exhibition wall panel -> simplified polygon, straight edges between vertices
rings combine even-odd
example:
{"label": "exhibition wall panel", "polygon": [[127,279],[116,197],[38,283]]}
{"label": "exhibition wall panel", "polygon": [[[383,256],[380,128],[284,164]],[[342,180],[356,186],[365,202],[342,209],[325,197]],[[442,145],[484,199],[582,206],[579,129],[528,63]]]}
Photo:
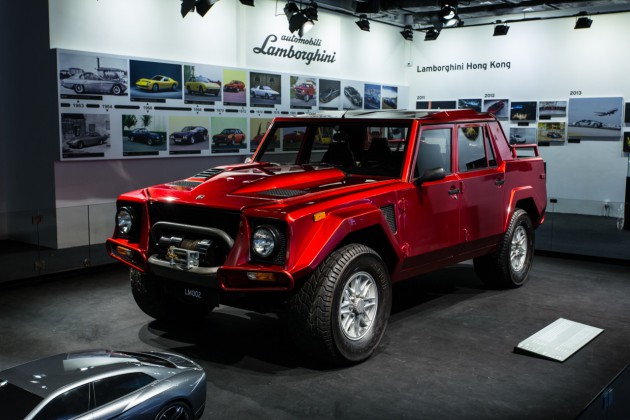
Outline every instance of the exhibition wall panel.
{"label": "exhibition wall panel", "polygon": [[[413,43],[412,66],[405,71],[412,101],[430,105],[433,101],[455,101],[465,98],[474,98],[487,103],[503,102],[505,108],[499,111],[506,133],[512,133],[513,141],[527,141],[526,131],[515,132],[513,128],[524,129],[533,128],[534,142],[539,141],[541,153],[547,162],[549,197],[564,202],[561,212],[596,215],[604,214],[606,203],[624,203],[628,156],[622,149],[623,103],[630,101],[630,85],[626,81],[626,70],[630,65],[630,57],[615,47],[624,39],[630,39],[630,29],[627,25],[630,13],[594,16],[591,29],[574,30],[575,18],[511,23],[507,36],[493,36],[493,25],[443,30],[436,41],[424,42],[421,38]],[[525,122],[510,117],[510,104],[515,101],[564,102],[565,112],[561,115],[549,115]],[[592,106],[578,118],[581,99]],[[597,97],[616,105],[599,109]],[[538,126],[537,121],[551,126]],[[544,137],[551,131],[554,137]]]}

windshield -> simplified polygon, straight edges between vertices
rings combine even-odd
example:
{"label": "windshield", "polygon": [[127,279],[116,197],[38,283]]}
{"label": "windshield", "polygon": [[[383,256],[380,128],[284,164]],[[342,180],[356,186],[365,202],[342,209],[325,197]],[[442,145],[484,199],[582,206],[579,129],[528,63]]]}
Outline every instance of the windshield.
{"label": "windshield", "polygon": [[41,402],[43,398],[29,392],[4,380],[0,379],[0,407],[2,407],[2,418],[8,420],[20,420],[25,418],[27,414]]}
{"label": "windshield", "polygon": [[272,125],[262,145],[253,160],[260,162],[271,162],[281,164],[300,164],[333,166],[351,174],[391,177],[401,177],[403,164],[407,149],[410,121],[377,122],[372,120],[312,121],[303,119],[295,122],[277,122]]}

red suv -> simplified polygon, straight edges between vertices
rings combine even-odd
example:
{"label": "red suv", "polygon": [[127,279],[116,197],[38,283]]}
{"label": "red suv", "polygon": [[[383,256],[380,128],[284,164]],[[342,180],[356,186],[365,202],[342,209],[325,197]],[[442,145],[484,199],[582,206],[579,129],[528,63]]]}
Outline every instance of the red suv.
{"label": "red suv", "polygon": [[[290,330],[297,344],[309,354],[338,363],[354,363],[370,357],[384,335],[390,314],[393,283],[472,258],[475,271],[483,281],[492,286],[515,287],[525,284],[533,260],[534,230],[543,222],[546,203],[545,167],[536,145],[510,145],[495,116],[470,110],[411,112],[407,111],[347,112],[343,118],[287,117],[275,119],[250,162],[209,169],[185,179],[122,194],[118,200],[115,235],[106,242],[111,256],[131,267],[131,286],[134,298],[143,312],[158,319],[173,321],[201,317],[220,304],[264,311],[277,310],[288,311]],[[299,129],[304,133],[298,148],[278,150],[272,139]],[[331,142],[324,144],[315,140],[320,132],[330,133]]]}

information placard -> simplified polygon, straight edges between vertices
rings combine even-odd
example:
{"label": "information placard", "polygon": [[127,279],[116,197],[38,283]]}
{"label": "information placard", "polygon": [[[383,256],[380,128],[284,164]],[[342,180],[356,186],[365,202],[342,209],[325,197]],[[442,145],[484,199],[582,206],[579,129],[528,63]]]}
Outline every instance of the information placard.
{"label": "information placard", "polygon": [[560,318],[549,325],[521,342],[515,348],[515,352],[540,356],[546,358],[563,362],[605,330],[561,318]]}

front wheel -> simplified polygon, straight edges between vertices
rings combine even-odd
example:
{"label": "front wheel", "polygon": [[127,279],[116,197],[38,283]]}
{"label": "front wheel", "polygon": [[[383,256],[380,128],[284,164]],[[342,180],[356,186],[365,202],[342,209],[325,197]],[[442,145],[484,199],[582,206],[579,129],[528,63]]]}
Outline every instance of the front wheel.
{"label": "front wheel", "polygon": [[310,277],[291,300],[291,315],[289,319],[290,331],[297,345],[315,357],[339,364],[358,363],[370,357],[380,342],[386,328],[391,308],[391,284],[387,268],[377,253],[369,247],[358,244],[350,244],[333,252]]}
{"label": "front wheel", "polygon": [[176,321],[199,320],[203,318],[213,308],[200,304],[185,303],[166,293],[164,279],[149,273],[142,273],[134,269],[130,269],[130,281],[133,298],[140,309],[149,316],[158,320],[168,322]]}
{"label": "front wheel", "polygon": [[159,412],[156,416],[154,420],[191,420],[195,418],[192,411],[186,403],[178,401],[165,405]]}
{"label": "front wheel", "polygon": [[527,280],[532,265],[534,246],[534,228],[527,212],[521,209],[516,209],[510,220],[508,228],[502,239],[499,249],[492,254],[473,259],[475,271],[482,281],[492,287],[511,288],[521,287]]}

